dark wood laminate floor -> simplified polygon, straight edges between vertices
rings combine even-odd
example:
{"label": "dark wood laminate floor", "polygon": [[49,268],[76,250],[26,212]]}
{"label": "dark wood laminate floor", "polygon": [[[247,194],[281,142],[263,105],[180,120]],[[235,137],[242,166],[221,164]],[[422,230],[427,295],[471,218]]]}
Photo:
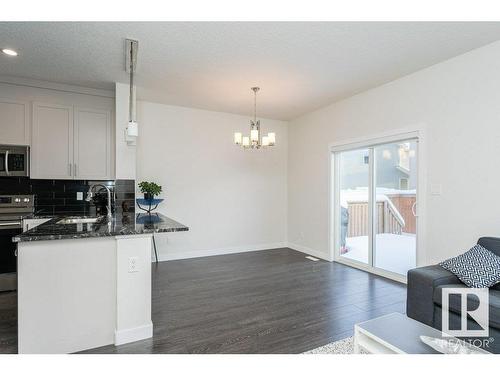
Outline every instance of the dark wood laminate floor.
{"label": "dark wood laminate floor", "polygon": [[[108,346],[91,350],[85,353],[300,353],[352,335],[355,323],[393,312],[405,312],[406,286],[344,265],[323,261],[313,262],[304,258],[304,254],[288,249],[271,250],[166,262],[153,267],[152,319],[154,326],[154,336],[150,339],[117,347]],[[15,293],[4,293],[0,298],[0,352],[16,352]]]}
{"label": "dark wood laminate floor", "polygon": [[0,354],[7,353],[17,353],[17,293],[13,292],[0,292]]}

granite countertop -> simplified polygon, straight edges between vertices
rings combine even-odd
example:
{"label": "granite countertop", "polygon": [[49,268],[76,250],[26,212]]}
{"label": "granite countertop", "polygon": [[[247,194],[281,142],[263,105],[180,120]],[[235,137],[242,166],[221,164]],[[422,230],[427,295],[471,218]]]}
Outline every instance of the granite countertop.
{"label": "granite countertop", "polygon": [[33,213],[34,214],[30,214],[21,216],[22,219],[51,219],[57,217],[55,216],[59,217],[59,215],[49,215]]}
{"label": "granite countertop", "polygon": [[125,235],[132,235],[150,233],[188,231],[188,227],[170,218],[158,213],[141,214],[122,216],[113,216],[112,220],[108,221],[107,217],[102,217],[97,223],[69,224],[57,224],[65,216],[57,216],[46,222],[32,229],[12,238],[13,242],[37,241],[48,240],[71,239],[105,237]]}

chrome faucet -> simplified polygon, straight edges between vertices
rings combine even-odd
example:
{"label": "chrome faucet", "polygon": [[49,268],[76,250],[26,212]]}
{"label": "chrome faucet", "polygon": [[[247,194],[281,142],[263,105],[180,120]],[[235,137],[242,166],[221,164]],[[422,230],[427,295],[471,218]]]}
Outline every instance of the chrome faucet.
{"label": "chrome faucet", "polygon": [[99,183],[95,183],[97,184],[92,184],[89,188],[88,193],[87,191],[86,201],[89,202],[93,196],[93,189],[98,186],[105,188],[107,191],[107,214],[108,222],[111,222],[112,218],[111,205],[111,191],[108,187],[103,184]]}

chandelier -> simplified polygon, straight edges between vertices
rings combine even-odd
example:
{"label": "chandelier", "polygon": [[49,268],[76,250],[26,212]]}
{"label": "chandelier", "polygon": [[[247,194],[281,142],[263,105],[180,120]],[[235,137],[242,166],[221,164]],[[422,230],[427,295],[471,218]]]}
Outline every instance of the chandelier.
{"label": "chandelier", "polygon": [[257,120],[256,115],[256,108],[257,92],[261,89],[258,87],[252,87],[251,89],[254,93],[254,117],[253,121],[250,121],[250,136],[243,136],[241,132],[234,133],[234,143],[239,146],[241,146],[245,149],[251,148],[254,149],[259,149],[262,147],[275,146],[275,132],[269,133],[268,132],[267,136],[261,136],[260,124],[260,120]]}

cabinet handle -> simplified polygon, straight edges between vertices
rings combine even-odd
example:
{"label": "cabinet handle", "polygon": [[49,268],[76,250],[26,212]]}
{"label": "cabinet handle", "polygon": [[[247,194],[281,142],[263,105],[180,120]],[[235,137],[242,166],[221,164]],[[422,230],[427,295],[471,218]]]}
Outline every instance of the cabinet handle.
{"label": "cabinet handle", "polygon": [[72,176],[72,164],[70,163],[68,163],[68,166],[69,176]]}
{"label": "cabinet handle", "polygon": [[74,167],[74,174],[76,178],[77,175],[77,165],[75,162]]}

